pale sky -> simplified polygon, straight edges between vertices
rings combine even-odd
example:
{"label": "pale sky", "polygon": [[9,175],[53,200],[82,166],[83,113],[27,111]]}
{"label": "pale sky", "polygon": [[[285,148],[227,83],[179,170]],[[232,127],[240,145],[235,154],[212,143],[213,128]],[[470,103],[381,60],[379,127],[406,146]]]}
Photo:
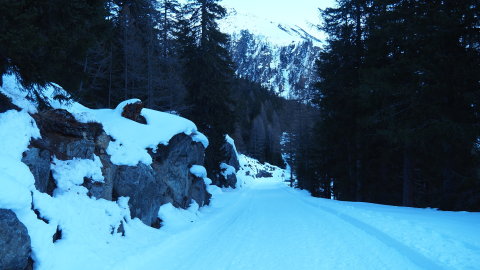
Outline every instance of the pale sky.
{"label": "pale sky", "polygon": [[296,25],[307,28],[306,26],[310,23],[317,24],[320,22],[318,8],[323,8],[333,6],[335,1],[333,0],[224,0],[219,3],[224,6],[234,8],[238,11],[247,13],[274,21],[292,25]]}

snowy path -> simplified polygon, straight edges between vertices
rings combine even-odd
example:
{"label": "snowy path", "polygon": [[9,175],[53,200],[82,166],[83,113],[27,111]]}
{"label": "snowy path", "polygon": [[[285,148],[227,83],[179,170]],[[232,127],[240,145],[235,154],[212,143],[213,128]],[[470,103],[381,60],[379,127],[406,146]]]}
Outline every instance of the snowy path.
{"label": "snowy path", "polygon": [[[448,215],[457,215],[462,218],[462,213],[444,213],[431,210],[336,202],[310,198],[300,192],[292,190],[277,182],[266,182],[256,184],[247,189],[229,196],[229,205],[184,231],[174,234],[154,247],[133,255],[116,265],[114,269],[163,269],[167,270],[196,269],[214,270],[239,269],[413,269],[479,269],[480,240],[478,234],[461,240],[462,236],[447,226],[442,231],[442,224],[436,224],[433,218],[428,219],[430,223],[422,223],[421,217],[426,215],[417,212],[427,211],[435,216],[442,216],[440,220],[449,219]],[[457,220],[450,226],[470,226],[474,229],[480,224],[469,224],[473,221],[480,222],[480,215],[468,214],[467,220]],[[381,223],[381,230],[361,218],[371,218]],[[428,225],[440,227],[435,233],[430,230]],[[407,219],[401,220],[402,215],[413,215]],[[420,220],[411,221],[413,216],[418,216]],[[360,213],[360,218],[356,217],[354,213]]]}

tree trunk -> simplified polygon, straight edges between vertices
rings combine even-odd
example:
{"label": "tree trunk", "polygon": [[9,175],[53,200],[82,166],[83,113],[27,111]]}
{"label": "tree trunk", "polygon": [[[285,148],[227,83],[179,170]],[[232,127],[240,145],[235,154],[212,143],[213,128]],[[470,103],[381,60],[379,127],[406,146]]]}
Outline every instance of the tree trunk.
{"label": "tree trunk", "polygon": [[154,102],[154,98],[152,82],[153,73],[152,69],[153,53],[152,54],[153,48],[152,50],[153,43],[153,39],[152,26],[150,20],[149,23],[149,33],[147,49],[147,92],[148,98],[147,105],[149,108],[153,108]]}
{"label": "tree trunk", "polygon": [[360,154],[360,146],[359,142],[356,143],[355,152],[356,157],[355,164],[355,173],[356,193],[356,201],[363,201],[363,183],[361,175],[361,169],[362,165]]}
{"label": "tree trunk", "polygon": [[111,108],[112,108],[111,100],[112,88],[112,75],[113,57],[113,44],[111,41],[110,46],[110,52],[109,75],[109,81],[108,98],[108,107]]}
{"label": "tree trunk", "polygon": [[442,201],[443,207],[447,207],[449,208],[453,207],[455,203],[454,200],[455,185],[453,169],[452,151],[450,150],[450,146],[446,146],[445,157],[442,174]]}
{"label": "tree trunk", "polygon": [[128,28],[128,7],[124,7],[127,9],[125,12],[124,19],[124,35],[123,39],[124,51],[124,99],[127,100],[128,98],[128,33],[127,35]]}
{"label": "tree trunk", "polygon": [[83,70],[82,79],[80,81],[79,89],[79,93],[82,93],[83,91],[83,87],[84,81],[83,79],[87,71],[88,63],[88,56],[86,56],[85,59]]}
{"label": "tree trunk", "polygon": [[412,182],[413,184],[412,173],[412,159],[409,147],[408,146],[404,146],[403,163],[403,206],[413,206],[413,187]]}
{"label": "tree trunk", "polygon": [[168,9],[167,4],[168,6],[167,0],[164,0],[164,15],[163,20],[164,20],[163,39],[163,55],[164,61],[167,57],[167,49],[168,51],[167,44],[167,36],[169,28],[167,15]]}
{"label": "tree trunk", "polygon": [[207,45],[206,43],[207,39],[207,25],[208,20],[206,16],[207,16],[207,4],[205,0],[201,0],[201,13],[202,11],[201,18],[201,43],[200,45],[202,49],[205,49]]}

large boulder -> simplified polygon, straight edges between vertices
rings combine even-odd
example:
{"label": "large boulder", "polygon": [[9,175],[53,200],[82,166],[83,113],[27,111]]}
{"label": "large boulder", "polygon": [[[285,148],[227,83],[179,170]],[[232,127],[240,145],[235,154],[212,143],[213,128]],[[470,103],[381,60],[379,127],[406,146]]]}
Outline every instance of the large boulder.
{"label": "large boulder", "polygon": [[153,158],[153,162],[150,166],[140,163],[136,166],[116,166],[103,159],[105,183],[113,182],[113,199],[120,197],[130,197],[129,204],[132,217],[138,218],[147,225],[154,226],[157,222],[158,211],[161,205],[168,203],[172,203],[175,207],[186,208],[190,206],[192,199],[194,200],[201,206],[208,204],[211,196],[207,191],[206,185],[202,179],[196,177],[189,172],[192,165],[203,164],[204,160],[204,146],[200,143],[194,142],[191,137],[184,134],[180,134],[173,137],[167,146],[160,145],[155,152],[149,151]]}
{"label": "large boulder", "polygon": [[[221,147],[225,155],[225,160],[220,168],[221,172],[219,175],[213,176],[213,183],[220,187],[226,187],[235,188],[237,183],[236,172],[240,169],[240,165],[235,147],[233,144],[233,140],[226,140],[225,144]],[[234,170],[234,172],[226,172],[230,169],[227,167],[232,167]],[[227,166],[222,168],[225,164]]]}
{"label": "large boulder", "polygon": [[[33,174],[35,179],[35,186],[39,191],[51,194],[56,187],[51,176],[50,166],[53,156],[61,160],[70,160],[75,158],[84,159],[93,159],[95,151],[98,151],[96,144],[97,138],[104,133],[101,125],[96,123],[81,123],[76,120],[73,115],[66,111],[57,109],[41,112],[33,116],[40,131],[42,138],[32,141],[28,151],[25,152],[22,161],[29,167]],[[107,200],[110,196],[101,196]],[[98,188],[98,184],[94,187]]]}
{"label": "large boulder", "polygon": [[34,147],[30,147],[28,151],[24,152],[22,162],[26,164],[30,169],[34,177],[35,181],[35,186],[40,192],[49,193],[50,170],[51,160],[51,155],[50,151],[46,149],[42,149]]}
{"label": "large boulder", "polygon": [[172,138],[167,146],[160,146],[154,154],[152,151],[153,162],[152,166],[155,172],[155,176],[157,180],[165,184],[167,188],[163,203],[171,202],[176,207],[186,208],[190,205],[192,197],[200,206],[209,204],[209,197],[202,179],[201,183],[189,172],[192,165],[204,165],[204,155],[205,149],[203,144],[193,141],[191,137],[184,134],[178,134]]}
{"label": "large boulder", "polygon": [[142,124],[146,124],[146,120],[141,114],[141,112],[144,107],[143,103],[140,100],[133,103],[130,103],[124,106],[122,111],[121,113],[122,117],[126,118],[131,120]]}
{"label": "large boulder", "polygon": [[225,187],[228,187],[235,188],[237,183],[237,179],[236,174],[230,174],[226,175],[222,175],[224,178],[225,183]]}
{"label": "large boulder", "polygon": [[18,219],[12,210],[0,209],[0,269],[5,270],[25,270],[29,265],[29,261],[31,250],[31,241],[26,228]]}
{"label": "large boulder", "polygon": [[76,120],[73,115],[65,110],[58,109],[42,112],[33,116],[42,136],[42,140],[37,140],[31,143],[35,147],[48,150],[60,160],[69,160],[74,158],[87,159],[93,159],[93,155],[95,151],[95,140],[103,131],[101,124],[95,123],[81,123]]}
{"label": "large boulder", "polygon": [[210,201],[211,195],[212,194],[208,193],[206,185],[204,179],[196,177],[190,177],[194,179],[193,180],[191,188],[191,198],[196,201],[199,205],[200,207],[206,205],[208,205]]}
{"label": "large boulder", "polygon": [[224,163],[225,163],[230,166],[234,167],[237,172],[240,168],[240,165],[236,150],[235,149],[234,145],[227,141],[224,145],[223,148],[224,152],[226,156],[226,159]]}
{"label": "large boulder", "polygon": [[151,166],[140,163],[136,166],[118,166],[113,181],[113,193],[114,199],[121,197],[129,197],[129,205],[132,217],[138,218],[147,225],[151,225],[155,223],[158,215],[158,211],[162,202],[162,196],[166,191],[167,187],[155,178],[155,174]]}

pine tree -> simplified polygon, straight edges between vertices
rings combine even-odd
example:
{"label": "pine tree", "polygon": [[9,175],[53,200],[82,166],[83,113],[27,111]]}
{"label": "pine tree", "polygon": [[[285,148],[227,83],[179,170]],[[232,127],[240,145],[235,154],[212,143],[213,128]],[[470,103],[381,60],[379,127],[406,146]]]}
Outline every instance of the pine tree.
{"label": "pine tree", "polygon": [[342,0],[337,2],[338,7],[326,9],[322,13],[324,22],[321,28],[329,35],[328,44],[319,56],[318,69],[320,80],[317,86],[318,91],[314,101],[321,110],[320,129],[326,131],[316,134],[318,140],[329,146],[320,150],[326,151],[321,155],[336,155],[332,159],[337,161],[330,168],[326,168],[329,172],[323,173],[335,179],[338,192],[342,194],[342,198],[349,200],[363,200],[364,186],[364,176],[365,140],[365,131],[361,124],[364,114],[364,105],[360,99],[360,90],[361,68],[363,64],[365,49],[364,45],[365,31],[365,22],[368,16],[369,1],[363,0]]}
{"label": "pine tree", "polygon": [[181,7],[177,0],[162,0],[160,3],[160,24],[162,47],[162,56],[165,58],[173,54],[174,42],[176,29],[178,26],[178,22]]}
{"label": "pine tree", "polygon": [[333,179],[335,196],[340,199],[357,200],[412,206],[440,207],[444,209],[478,209],[478,196],[472,196],[471,190],[478,190],[479,186],[477,140],[479,136],[478,119],[479,76],[478,22],[479,4],[470,0],[455,1],[417,0],[367,1],[346,0],[338,2],[338,8],[324,10],[324,29],[329,35],[328,45],[321,54],[318,64],[320,80],[318,86],[316,103],[322,112],[317,131],[316,140],[321,156],[314,157],[317,181],[324,179]]}
{"label": "pine tree", "polygon": [[55,82],[74,93],[78,88],[83,72],[83,67],[86,51],[105,35],[109,24],[107,17],[109,13],[107,1],[83,1],[79,0],[65,1],[58,0],[44,1],[24,0],[26,1],[4,0],[0,6],[0,33],[0,73],[13,72],[19,75],[23,84],[28,87],[35,85],[44,85],[51,82]]}
{"label": "pine tree", "polygon": [[[187,17],[183,19],[182,36],[180,40],[184,42],[181,50],[185,65],[185,74],[187,90],[187,102],[189,109],[186,114],[187,118],[192,119],[209,138],[210,144],[207,150],[207,169],[211,178],[216,180],[219,173],[219,164],[225,159],[222,147],[225,142],[225,134],[232,133],[235,120],[233,116],[233,107],[230,95],[231,83],[234,74],[230,57],[227,50],[228,36],[220,31],[217,22],[226,15],[226,10],[218,4],[219,0],[197,0],[189,2],[186,8],[188,12]],[[189,23],[188,29],[185,24],[188,19]]]}

